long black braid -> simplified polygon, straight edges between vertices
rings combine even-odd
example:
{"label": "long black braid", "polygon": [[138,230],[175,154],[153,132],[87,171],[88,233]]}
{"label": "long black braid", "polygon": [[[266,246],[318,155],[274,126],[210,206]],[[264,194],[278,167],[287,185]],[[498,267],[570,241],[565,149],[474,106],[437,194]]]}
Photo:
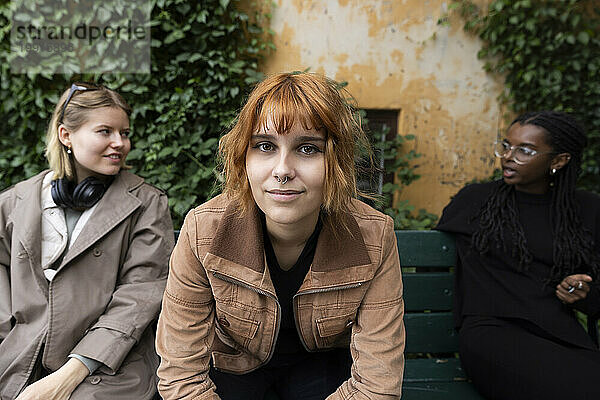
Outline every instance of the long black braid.
{"label": "long black braid", "polygon": [[[600,277],[600,257],[595,253],[593,236],[583,228],[581,215],[574,195],[576,182],[581,170],[582,152],[587,142],[584,129],[568,114],[552,111],[541,111],[522,114],[510,124],[535,125],[545,130],[553,150],[558,153],[570,153],[571,160],[553,176],[553,185],[551,205],[551,223],[553,227],[553,263],[547,283],[556,284],[569,275],[577,273],[589,273],[595,281]],[[516,203],[514,186],[501,182],[490,195],[479,214],[479,227],[472,237],[472,246],[482,254],[488,252],[490,243],[494,242],[505,251],[509,248],[507,240],[514,240],[515,245],[511,246],[513,256],[518,258],[521,270],[525,268],[532,262],[532,255],[528,248],[523,229],[519,221]]]}

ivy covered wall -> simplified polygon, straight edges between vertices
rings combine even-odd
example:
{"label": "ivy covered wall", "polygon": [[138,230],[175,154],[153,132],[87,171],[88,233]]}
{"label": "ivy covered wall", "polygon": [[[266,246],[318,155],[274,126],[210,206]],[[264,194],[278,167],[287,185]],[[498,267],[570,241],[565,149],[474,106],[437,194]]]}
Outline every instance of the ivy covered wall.
{"label": "ivy covered wall", "polygon": [[486,61],[485,69],[504,78],[505,90],[500,100],[506,103],[513,113],[537,110],[560,110],[572,113],[584,124],[588,131],[589,145],[584,155],[583,172],[579,183],[581,187],[600,193],[600,5],[595,0],[497,0],[491,1],[487,10],[478,8],[476,4],[469,0],[454,1],[453,6],[466,20],[465,29],[478,35],[484,43],[478,56]]}
{"label": "ivy covered wall", "polygon": [[134,171],[167,192],[175,224],[179,226],[188,209],[208,198],[215,185],[214,160],[218,138],[232,121],[247,94],[243,91],[262,78],[257,65],[271,47],[270,36],[263,29],[267,15],[245,7],[243,12],[236,0],[204,0],[200,2],[184,2],[176,0],[155,0],[151,15],[152,34],[151,74],[48,75],[42,74],[12,74],[9,66],[11,13],[10,2],[0,1],[0,141],[0,190],[47,168],[44,152],[44,137],[51,114],[60,94],[73,80],[97,81],[120,92],[134,108],[130,123],[132,128],[132,149],[128,161]]}

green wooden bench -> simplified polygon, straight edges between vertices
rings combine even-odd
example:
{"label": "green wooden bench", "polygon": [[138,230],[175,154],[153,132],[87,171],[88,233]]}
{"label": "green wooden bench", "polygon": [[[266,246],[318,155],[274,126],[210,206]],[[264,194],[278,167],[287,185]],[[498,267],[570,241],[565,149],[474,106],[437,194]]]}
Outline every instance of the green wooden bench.
{"label": "green wooden bench", "polygon": [[[458,351],[458,337],[455,331],[452,313],[453,301],[453,269],[456,265],[457,257],[453,237],[446,233],[435,231],[396,231],[401,265],[403,273],[405,308],[405,325],[407,333],[405,370],[403,384],[403,400],[472,399],[483,399],[467,380],[459,360],[455,355]],[[598,346],[598,322],[597,317],[587,319],[588,334]]]}
{"label": "green wooden bench", "polygon": [[405,353],[406,358],[402,399],[411,400],[425,399],[429,400],[444,399],[483,399],[468,381],[456,355],[458,351],[458,336],[454,329],[452,310],[454,285],[452,268],[456,266],[456,253],[453,236],[437,231],[396,231],[400,260],[403,276],[405,307],[406,346]]}

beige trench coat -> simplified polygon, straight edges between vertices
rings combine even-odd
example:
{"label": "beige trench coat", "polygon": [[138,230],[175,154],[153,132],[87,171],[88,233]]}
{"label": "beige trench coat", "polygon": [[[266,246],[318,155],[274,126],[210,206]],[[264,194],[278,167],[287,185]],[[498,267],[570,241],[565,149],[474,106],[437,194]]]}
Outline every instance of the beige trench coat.
{"label": "beige trench coat", "polygon": [[25,387],[44,342],[42,358],[43,366],[50,371],[55,371],[67,361],[69,353],[75,353],[103,362],[103,366],[81,383],[73,393],[71,400],[88,399],[151,399],[156,389],[155,371],[159,362],[154,350],[154,333],[149,324],[157,317],[166,280],[168,259],[173,246],[172,224],[165,194],[143,182],[143,178],[122,170],[116,177],[74,243],[68,250],[51,282],[46,280],[41,267],[41,216],[40,191],[45,172],[18,184],[0,194],[0,400],[14,399]]}

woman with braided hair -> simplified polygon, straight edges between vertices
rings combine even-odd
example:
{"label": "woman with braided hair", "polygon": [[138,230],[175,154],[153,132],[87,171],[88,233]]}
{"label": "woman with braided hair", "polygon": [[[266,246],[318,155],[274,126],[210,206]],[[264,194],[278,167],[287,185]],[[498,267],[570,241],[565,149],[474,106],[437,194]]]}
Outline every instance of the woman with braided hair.
{"label": "woman with braided hair", "polygon": [[469,185],[461,190],[445,209],[437,229],[455,234],[459,259],[456,276],[455,319],[459,331],[461,361],[465,370],[481,394],[490,399],[600,399],[600,386],[597,381],[600,371],[600,352],[577,319],[573,310],[579,310],[593,317],[600,312],[600,196],[574,188],[581,169],[582,152],[586,144],[585,132],[577,122],[567,114],[551,111],[524,113],[513,121],[505,137],[496,143],[495,155],[501,159],[503,179],[489,183]]}

